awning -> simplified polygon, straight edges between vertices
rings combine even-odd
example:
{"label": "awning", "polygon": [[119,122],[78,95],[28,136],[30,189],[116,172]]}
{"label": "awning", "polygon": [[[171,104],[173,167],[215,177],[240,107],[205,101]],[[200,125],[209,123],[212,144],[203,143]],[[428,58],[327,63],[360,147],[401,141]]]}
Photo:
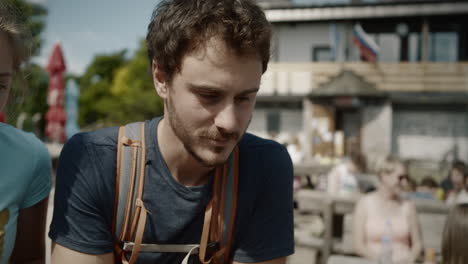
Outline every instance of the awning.
{"label": "awning", "polygon": [[341,73],[334,77],[328,82],[321,85],[317,88],[312,90],[309,94],[309,98],[313,99],[322,99],[334,97],[348,97],[371,98],[382,98],[386,97],[386,93],[376,88],[375,84],[369,82],[360,76],[351,71],[347,70],[343,70]]}

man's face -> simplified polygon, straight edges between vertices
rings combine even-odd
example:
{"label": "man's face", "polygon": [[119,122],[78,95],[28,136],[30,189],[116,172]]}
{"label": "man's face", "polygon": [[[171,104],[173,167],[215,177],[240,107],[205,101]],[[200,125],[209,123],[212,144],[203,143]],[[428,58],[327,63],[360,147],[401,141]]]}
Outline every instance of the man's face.
{"label": "man's face", "polygon": [[255,56],[247,56],[239,57],[224,46],[224,41],[213,39],[207,42],[206,47],[186,55],[181,62],[181,72],[175,72],[171,82],[155,84],[165,86],[156,89],[165,102],[165,115],[174,133],[182,143],[187,151],[204,166],[211,167],[219,165],[225,162],[235,146],[245,132],[251,119],[262,74],[262,65],[260,59]]}
{"label": "man's face", "polygon": [[2,111],[6,103],[11,85],[13,69],[13,62],[12,49],[10,43],[7,38],[6,34],[0,31],[0,111]]}

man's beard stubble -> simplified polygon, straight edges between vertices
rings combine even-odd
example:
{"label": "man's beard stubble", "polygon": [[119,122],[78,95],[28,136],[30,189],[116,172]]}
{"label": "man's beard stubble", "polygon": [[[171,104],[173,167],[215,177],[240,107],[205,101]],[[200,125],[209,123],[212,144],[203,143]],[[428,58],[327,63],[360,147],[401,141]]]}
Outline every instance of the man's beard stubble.
{"label": "man's beard stubble", "polygon": [[[171,128],[177,137],[182,143],[186,151],[197,161],[204,166],[211,168],[219,166],[225,163],[229,157],[222,161],[211,162],[204,159],[198,155],[194,149],[194,145],[198,144],[201,142],[196,142],[189,131],[185,127],[175,108],[172,103],[171,96],[164,102],[167,106],[169,124]],[[218,131],[213,132],[209,131],[201,131],[203,132],[195,137],[198,137],[215,140],[218,139],[226,139],[235,140],[237,144],[245,133],[251,121],[251,116],[248,123],[248,125],[242,133],[238,133],[222,134],[222,132]],[[216,148],[212,151],[218,152]],[[219,152],[222,152],[222,149],[219,149]]]}

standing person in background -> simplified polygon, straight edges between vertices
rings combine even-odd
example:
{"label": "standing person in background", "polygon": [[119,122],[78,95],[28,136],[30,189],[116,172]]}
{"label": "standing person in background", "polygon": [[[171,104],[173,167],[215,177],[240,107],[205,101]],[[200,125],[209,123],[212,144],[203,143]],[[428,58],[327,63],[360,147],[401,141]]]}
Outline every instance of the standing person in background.
{"label": "standing person in background", "polygon": [[[328,180],[327,191],[329,195],[340,197],[355,197],[360,195],[361,193],[359,182],[359,174],[365,173],[367,166],[366,159],[362,153],[352,152],[343,162],[334,167],[328,175]],[[344,215],[335,214],[333,217],[333,237],[338,238],[342,237],[343,231]]]}
{"label": "standing person in background", "polygon": [[300,164],[304,159],[304,155],[303,150],[298,137],[297,136],[293,136],[291,140],[286,146],[288,152],[290,156],[293,163],[294,164]]}
{"label": "standing person in background", "polygon": [[459,163],[455,163],[450,172],[450,181],[452,185],[452,189],[450,189],[445,193],[446,201],[447,204],[452,205],[456,203],[458,199],[459,199],[464,196],[467,196],[468,194],[465,189],[466,189],[466,175],[465,171],[466,167],[464,163],[463,163],[457,162]]}
{"label": "standing person in background", "polygon": [[468,263],[468,252],[466,244],[466,239],[468,236],[468,205],[467,201],[464,203],[455,205],[451,210],[446,220],[443,233],[442,242],[442,264],[464,264]]}
{"label": "standing person in background", "polygon": [[[0,123],[0,263],[45,263],[45,230],[48,200],[48,196],[51,188],[51,161],[47,149],[33,134],[24,132],[4,123]],[[12,88],[12,80],[20,69],[20,65],[26,61],[30,42],[15,16],[16,12],[6,1],[2,0],[0,4],[0,112],[4,109]]]}
{"label": "standing person in background", "polygon": [[413,263],[419,257],[422,247],[420,229],[415,206],[412,202],[401,197],[401,190],[400,179],[406,175],[406,168],[402,162],[398,159],[393,157],[388,157],[379,165],[378,174],[380,184],[377,191],[366,195],[360,199],[356,206],[353,221],[353,237],[355,250],[358,255],[371,260],[386,261],[382,263],[403,264]]}
{"label": "standing person in background", "polygon": [[[416,192],[417,184],[415,180],[407,173],[406,175],[402,175],[402,177],[400,177],[400,185],[402,193],[401,192],[402,197],[406,198],[411,199],[412,195]],[[406,163],[405,166],[405,170],[408,171],[408,167]]]}
{"label": "standing person in background", "polygon": [[366,172],[367,165],[366,164],[366,159],[362,153],[352,152],[343,162],[334,167],[328,175],[328,184],[327,190],[328,194],[335,196],[354,196],[360,194],[361,191],[359,187],[358,175]]}
{"label": "standing person in background", "polygon": [[464,174],[466,171],[466,166],[464,162],[459,160],[455,160],[452,164],[451,168],[450,168],[448,176],[441,182],[440,186],[445,194],[443,196],[444,200],[447,198],[449,193],[453,191],[455,186],[453,181],[458,182],[457,185],[459,185],[459,174],[462,173]]}

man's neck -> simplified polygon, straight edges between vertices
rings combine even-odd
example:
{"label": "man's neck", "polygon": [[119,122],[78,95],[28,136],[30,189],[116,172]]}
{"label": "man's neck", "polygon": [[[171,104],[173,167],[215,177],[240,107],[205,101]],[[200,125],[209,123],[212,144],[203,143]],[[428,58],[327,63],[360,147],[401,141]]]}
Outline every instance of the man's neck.
{"label": "man's neck", "polygon": [[197,186],[205,184],[208,180],[209,175],[212,168],[208,168],[199,163],[185,148],[183,144],[175,134],[167,118],[163,118],[159,123],[157,130],[157,140],[162,157],[167,165],[173,178],[184,186]]}

